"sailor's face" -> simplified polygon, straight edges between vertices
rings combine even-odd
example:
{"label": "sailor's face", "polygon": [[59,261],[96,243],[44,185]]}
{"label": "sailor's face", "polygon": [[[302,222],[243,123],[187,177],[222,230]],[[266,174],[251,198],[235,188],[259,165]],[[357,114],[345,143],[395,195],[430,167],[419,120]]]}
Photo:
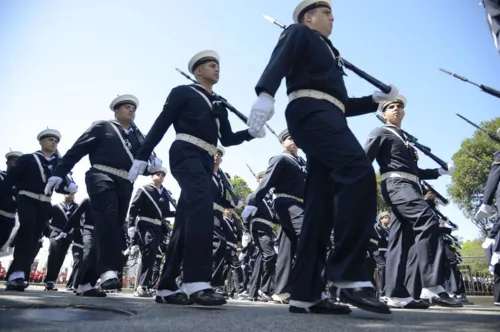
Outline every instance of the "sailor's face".
{"label": "sailor's face", "polygon": [[53,137],[47,137],[40,140],[40,143],[42,150],[52,152],[56,152],[58,145],[59,140],[57,138]]}
{"label": "sailor's face", "polygon": [[294,152],[296,153],[298,148],[297,147],[294,142],[293,140],[290,136],[286,138],[282,143],[283,146],[287,151]]}
{"label": "sailor's face", "polygon": [[128,121],[133,122],[135,118],[136,108],[134,105],[130,104],[124,104],[115,110],[115,116],[117,120]]}
{"label": "sailor's face", "polygon": [[153,173],[152,179],[155,184],[162,184],[165,178],[165,175],[162,173],[155,173],[154,175]]}
{"label": "sailor's face", "polygon": [[8,171],[13,167],[16,165],[18,158],[9,158],[6,163],[7,167],[7,171]]}
{"label": "sailor's face", "polygon": [[325,7],[321,7],[316,9],[310,17],[310,22],[311,28],[317,31],[326,37],[330,36],[333,28],[333,22],[334,20],[333,15],[330,9]]}
{"label": "sailor's face", "polygon": [[217,167],[218,166],[222,163],[222,155],[220,151],[218,151],[214,157],[214,163]]}
{"label": "sailor's face", "polygon": [[401,123],[405,115],[403,104],[399,102],[395,102],[387,105],[383,114],[384,118],[391,123]]}
{"label": "sailor's face", "polygon": [[387,226],[388,225],[390,220],[389,216],[385,215],[386,216],[383,216],[380,220],[381,223],[385,226]]}
{"label": "sailor's face", "polygon": [[219,80],[219,76],[220,70],[219,65],[217,62],[213,61],[208,62],[201,65],[197,68],[197,71],[199,71],[199,75],[213,84],[216,84]]}
{"label": "sailor's face", "polygon": [[64,197],[65,197],[65,201],[73,201],[74,199],[75,193],[71,193],[69,194],[65,194]]}

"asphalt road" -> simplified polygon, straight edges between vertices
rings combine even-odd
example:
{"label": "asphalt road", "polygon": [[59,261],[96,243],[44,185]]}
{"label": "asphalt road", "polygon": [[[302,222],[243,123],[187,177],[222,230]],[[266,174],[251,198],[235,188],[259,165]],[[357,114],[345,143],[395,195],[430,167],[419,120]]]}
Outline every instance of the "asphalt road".
{"label": "asphalt road", "polygon": [[42,287],[31,286],[23,293],[0,291],[0,331],[71,331],[111,332],[144,331],[187,331],[191,332],[246,331],[285,331],[289,332],[318,331],[378,331],[382,332],[398,331],[465,331],[469,332],[500,331],[500,308],[492,306],[492,298],[470,298],[476,305],[456,309],[436,308],[425,310],[393,310],[392,315],[378,315],[353,308],[353,312],[346,316],[303,314],[290,314],[286,305],[231,300],[224,307],[210,308],[195,306],[187,307],[159,304],[150,299],[134,298],[130,293],[110,294],[105,298],[82,298],[63,290],[56,292],[44,292]]}

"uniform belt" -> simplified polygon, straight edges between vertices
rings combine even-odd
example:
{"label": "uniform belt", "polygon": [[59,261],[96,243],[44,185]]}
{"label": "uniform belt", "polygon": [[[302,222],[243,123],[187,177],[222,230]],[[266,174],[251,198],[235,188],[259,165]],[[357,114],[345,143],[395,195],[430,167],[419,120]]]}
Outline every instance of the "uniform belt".
{"label": "uniform belt", "polygon": [[128,180],[128,171],[122,170],[124,169],[117,169],[109,166],[97,164],[94,164],[92,167],[103,172],[105,172],[114,175],[123,179]]}
{"label": "uniform belt", "polygon": [[50,229],[55,231],[62,232],[62,229],[59,228],[51,225],[50,226],[49,225]]}
{"label": "uniform belt", "polygon": [[139,221],[145,221],[151,223],[155,225],[161,226],[162,225],[162,221],[158,219],[155,219],[147,217],[139,216]]}
{"label": "uniform belt", "polygon": [[288,95],[289,99],[289,103],[296,99],[301,98],[311,98],[329,101],[329,102],[333,104],[337,107],[344,113],[345,113],[345,105],[339,100],[333,96],[323,92],[315,90],[307,89],[300,89],[302,90],[297,90],[292,92]]}
{"label": "uniform belt", "polygon": [[236,249],[237,249],[237,244],[230,242],[226,242],[227,245]]}
{"label": "uniform belt", "polygon": [[276,193],[273,195],[277,198],[290,198],[298,201],[302,203],[303,203],[303,199],[297,197],[292,195],[284,194],[280,193]]}
{"label": "uniform belt", "polygon": [[267,225],[271,227],[274,227],[274,224],[272,222],[262,218],[254,218],[253,217],[252,222],[259,222]]}
{"label": "uniform belt", "polygon": [[224,213],[225,209],[225,208],[220,205],[216,203],[213,203],[213,210],[214,210]]}
{"label": "uniform belt", "polygon": [[10,213],[6,211],[2,210],[0,210],[0,216],[3,216],[7,218],[13,218],[15,217],[15,213]]}
{"label": "uniform belt", "polygon": [[215,155],[217,151],[217,147],[213,145],[208,143],[203,140],[191,135],[180,133],[176,135],[176,140],[180,140],[183,141],[188,142],[208,152],[211,156],[215,156]]}
{"label": "uniform belt", "polygon": [[391,171],[393,172],[388,172],[384,173],[381,175],[381,179],[382,181],[386,180],[390,178],[401,178],[409,180],[414,182],[419,183],[419,178],[415,175],[409,173],[396,171]]}
{"label": "uniform belt", "polygon": [[82,244],[74,243],[71,245],[74,247],[82,248],[83,250],[84,246]]}
{"label": "uniform belt", "polygon": [[377,250],[382,251],[387,251],[387,248],[380,248]]}
{"label": "uniform belt", "polygon": [[83,228],[86,229],[93,230],[94,229],[94,225],[84,225]]}
{"label": "uniform belt", "polygon": [[51,203],[51,197],[43,195],[44,194],[38,194],[28,191],[24,190],[20,190],[18,193],[19,195],[23,195],[34,199],[39,201]]}

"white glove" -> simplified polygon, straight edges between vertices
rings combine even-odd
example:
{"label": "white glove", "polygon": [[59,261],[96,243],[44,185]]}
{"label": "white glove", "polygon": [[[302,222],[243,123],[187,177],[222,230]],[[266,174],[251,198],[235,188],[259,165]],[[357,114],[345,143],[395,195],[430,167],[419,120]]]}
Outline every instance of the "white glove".
{"label": "white glove", "polygon": [[266,133],[265,126],[261,126],[263,127],[258,132],[254,132],[254,129],[256,128],[249,128],[248,131],[251,136],[255,138],[261,138],[265,137]]}
{"label": "white glove", "polygon": [[380,103],[388,101],[396,100],[399,95],[399,91],[397,87],[391,84],[390,86],[391,88],[390,92],[387,94],[381,91],[376,91],[372,94],[372,98],[375,103]]}
{"label": "white glove", "polygon": [[136,227],[134,226],[130,227],[129,227],[127,231],[127,233],[130,239],[132,239],[134,236],[136,231]]}
{"label": "white glove", "polygon": [[133,164],[130,169],[129,171],[128,178],[131,182],[135,182],[138,176],[144,174],[144,172],[148,166],[148,162],[146,161],[138,160],[134,160]]}
{"label": "white glove", "polygon": [[486,238],[484,242],[482,244],[482,248],[485,249],[489,248],[489,247],[494,245],[495,243],[495,239],[487,238]]}
{"label": "white glove", "polygon": [[254,206],[249,205],[248,204],[242,212],[242,217],[245,221],[249,216],[253,216],[257,212],[258,208]]}
{"label": "white glove", "polygon": [[453,175],[454,171],[455,171],[455,167],[453,163],[454,162],[450,162],[446,165],[448,165],[448,170],[446,170],[443,168],[438,169],[439,176],[440,175]]}
{"label": "white glove", "polygon": [[240,200],[239,199],[238,204],[234,205],[234,204],[232,201],[231,204],[235,209],[239,209],[243,207],[244,203]]}
{"label": "white glove", "polygon": [[153,174],[161,170],[162,166],[162,160],[158,158],[155,157],[153,162],[152,164],[148,166],[148,172],[151,174]]}
{"label": "white glove", "polygon": [[133,255],[137,253],[138,251],[139,253],[139,249],[138,245],[135,245],[131,247],[130,253]]}
{"label": "white glove", "polygon": [[75,183],[71,183],[64,189],[70,193],[76,193],[78,190],[78,185],[75,184]]}
{"label": "white glove", "polygon": [[266,93],[260,93],[256,100],[252,105],[251,110],[247,123],[249,127],[249,132],[252,136],[256,135],[261,132],[264,125],[267,121],[271,119],[274,113],[274,98]]}
{"label": "white glove", "polygon": [[476,213],[474,219],[478,220],[482,220],[489,217],[491,215],[492,211],[492,206],[488,205],[482,204]]}
{"label": "white glove", "polygon": [[63,238],[66,238],[67,234],[68,233],[60,232],[59,235],[53,240],[57,241]]}
{"label": "white glove", "polygon": [[48,180],[44,191],[45,195],[51,195],[53,190],[58,189],[61,184],[63,181],[63,179],[59,177],[53,176],[51,176]]}
{"label": "white glove", "polygon": [[243,248],[247,247],[250,242],[251,242],[251,238],[250,234],[246,233],[244,235],[243,233],[242,240],[242,246]]}

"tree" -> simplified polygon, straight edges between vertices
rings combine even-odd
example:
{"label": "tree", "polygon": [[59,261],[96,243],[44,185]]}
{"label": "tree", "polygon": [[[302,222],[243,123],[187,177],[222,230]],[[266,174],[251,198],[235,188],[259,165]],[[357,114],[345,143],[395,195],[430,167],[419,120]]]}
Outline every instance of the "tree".
{"label": "tree", "polygon": [[462,249],[460,252],[463,258],[463,262],[462,265],[467,265],[470,267],[470,271],[472,275],[489,275],[488,267],[488,263],[485,257],[485,253],[482,247],[482,239],[477,239],[475,240],[467,241],[462,244]]}
{"label": "tree", "polygon": [[[246,198],[252,193],[252,191],[244,179],[236,175],[230,179],[234,192],[239,199],[244,202],[245,202]],[[239,209],[235,209],[234,211],[241,219],[241,213],[243,208]],[[230,196],[226,198],[230,199]]]}
{"label": "tree", "polygon": [[384,201],[382,197],[381,190],[381,176],[379,172],[376,173],[377,187],[377,215],[382,212],[385,211],[389,211],[390,213],[390,208]]}
{"label": "tree", "polygon": [[[453,159],[456,168],[452,178],[452,183],[447,187],[447,191],[451,199],[467,217],[472,219],[477,209],[482,204],[482,195],[488,175],[494,152],[498,150],[499,146],[496,142],[491,139],[483,132],[476,130],[471,138],[468,138],[462,141],[461,148],[454,154]],[[500,118],[496,118],[490,121],[481,123],[480,126],[490,133],[495,133],[496,129],[500,127]],[[487,220],[479,221],[481,227],[488,222]],[[478,223],[478,221],[473,222]]]}

